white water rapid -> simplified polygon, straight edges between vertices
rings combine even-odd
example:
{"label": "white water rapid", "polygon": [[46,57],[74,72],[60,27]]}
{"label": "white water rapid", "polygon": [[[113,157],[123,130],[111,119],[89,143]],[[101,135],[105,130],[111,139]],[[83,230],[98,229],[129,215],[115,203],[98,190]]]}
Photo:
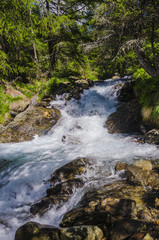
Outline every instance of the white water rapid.
{"label": "white water rapid", "polygon": [[[87,172],[88,179],[94,176],[98,177],[102,172],[105,182],[110,180],[112,175],[115,179],[120,177],[115,175],[113,170],[117,161],[121,160],[127,162],[132,162],[136,159],[142,158],[147,159],[154,159],[159,157],[159,150],[155,145],[141,144],[132,141],[131,137],[117,134],[113,135],[108,134],[107,130],[104,126],[106,120],[111,113],[115,111],[117,102],[116,97],[115,84],[120,83],[115,81],[106,81],[103,83],[99,83],[88,90],[85,90],[80,100],[70,100],[66,105],[62,97],[58,97],[57,100],[52,102],[52,105],[61,110],[62,117],[55,127],[52,129],[48,135],[40,137],[35,137],[35,139],[29,142],[6,144],[0,144],[0,240],[13,240],[17,228],[28,221],[35,221],[47,224],[58,225],[64,213],[72,208],[79,200],[85,190],[82,188],[75,192],[70,201],[60,208],[54,208],[45,214],[43,218],[37,217],[33,218],[30,214],[30,206],[38,200],[45,196],[45,192],[48,187],[47,181],[54,170],[71,161],[78,157],[87,157],[97,159],[93,169]],[[111,174],[109,178],[107,173]]]}

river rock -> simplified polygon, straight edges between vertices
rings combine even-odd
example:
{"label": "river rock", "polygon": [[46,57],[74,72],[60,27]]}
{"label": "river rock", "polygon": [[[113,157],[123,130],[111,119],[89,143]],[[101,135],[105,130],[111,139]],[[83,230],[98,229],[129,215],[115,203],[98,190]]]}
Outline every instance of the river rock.
{"label": "river rock", "polygon": [[115,167],[116,172],[124,170],[126,170],[126,169],[128,165],[125,163],[120,161],[118,162],[117,163]]}
{"label": "river rock", "polygon": [[54,100],[56,96],[56,94],[60,95],[65,93],[66,95],[66,101],[67,101],[73,98],[77,100],[79,100],[84,89],[88,89],[88,88],[93,86],[94,85],[93,81],[92,81],[85,79],[78,79],[78,77],[77,77],[71,76],[73,77],[69,77],[70,82],[67,82],[61,83],[50,90],[50,96],[52,96]]}
{"label": "river rock", "polygon": [[127,102],[133,99],[135,99],[135,95],[133,90],[134,84],[133,82],[126,82],[120,90],[119,89],[118,96],[118,101],[123,102]]}
{"label": "river rock", "polygon": [[148,186],[148,176],[150,175],[149,171],[145,170],[144,170],[141,168],[137,166],[132,165],[128,165],[130,166],[127,166],[126,171],[126,173],[128,180],[132,183],[137,185]]}
{"label": "river rock", "polygon": [[48,109],[43,107],[30,106],[23,112],[18,114],[11,123],[8,124],[5,128],[0,131],[0,141],[1,143],[12,142],[19,142],[32,140],[36,134],[40,136],[47,133],[57,122],[60,117],[60,111],[55,109],[51,108]]}
{"label": "river rock", "polygon": [[113,77],[112,76],[112,80],[116,80],[121,78],[121,77],[119,73],[115,73]]}
{"label": "river rock", "polygon": [[71,179],[69,180],[68,180],[59,184],[55,185],[55,186],[48,189],[47,190],[47,196],[51,196],[58,195],[59,192],[60,194],[61,195],[69,195],[73,194],[74,190],[78,188],[83,186],[84,184],[82,180],[80,179]]}
{"label": "river rock", "polygon": [[103,232],[99,227],[95,226],[90,226],[84,225],[86,226],[78,226],[67,228],[60,229],[61,237],[60,239],[63,240],[105,240],[107,239],[103,238]]}
{"label": "river rock", "polygon": [[34,215],[38,214],[42,216],[45,212],[52,208],[53,205],[60,206],[65,202],[67,202],[68,201],[75,190],[83,186],[84,184],[84,182],[80,179],[72,179],[65,182],[60,183],[51,188],[47,189],[46,193],[47,193],[46,197],[45,197],[38,202],[31,206],[30,212]]}
{"label": "river rock", "polygon": [[15,240],[43,240],[47,239],[62,240],[59,236],[60,231],[59,228],[56,228],[52,226],[46,225],[42,225],[38,223],[34,222],[28,222],[19,228],[16,232],[15,236]]}
{"label": "river rock", "polygon": [[51,183],[51,187],[46,190],[46,196],[42,199],[36,203],[31,206],[30,212],[34,215],[38,214],[42,216],[45,212],[51,209],[55,205],[59,207],[60,206],[65,202],[67,202],[76,189],[83,187],[84,183],[83,179],[78,177],[83,173],[85,173],[88,165],[91,166],[91,160],[84,158],[79,158],[65,165],[58,169],[52,174],[50,182]]}
{"label": "river rock", "polygon": [[153,167],[151,161],[147,160],[144,160],[143,159],[135,161],[134,166],[136,166],[142,168],[144,170],[146,170],[151,171]]}
{"label": "river rock", "polygon": [[126,188],[127,184],[124,182],[121,184],[116,182],[114,184],[103,187],[98,190],[91,192],[86,193],[82,199],[79,203],[79,207],[76,208],[72,210],[65,214],[61,224],[62,227],[66,227],[84,225],[96,225],[100,226],[100,224],[104,226],[104,225],[109,226],[113,221],[125,218],[135,217],[137,213],[136,206],[136,202],[133,200],[129,199],[128,194],[126,199],[123,194],[118,194],[121,193],[121,188],[122,190],[125,185]]}
{"label": "river rock", "polygon": [[146,227],[144,223],[140,221],[132,219],[126,219],[118,221],[115,222],[110,234],[111,238],[109,239],[118,240],[132,239],[136,240],[143,239],[147,232],[146,231]]}
{"label": "river rock", "polygon": [[159,145],[159,130],[155,129],[153,129],[149,131],[144,135],[144,142],[151,144],[155,144]]}
{"label": "river rock", "polygon": [[15,240],[47,240],[45,239],[52,240],[102,240],[103,238],[103,233],[102,231],[99,227],[95,226],[82,226],[78,227],[64,228],[62,229],[48,225],[42,225],[38,223],[34,222],[28,222],[19,228],[16,232],[15,236]]}
{"label": "river rock", "polygon": [[29,99],[23,94],[19,91],[15,89],[10,85],[7,85],[7,87],[6,92],[5,90],[6,95],[10,95],[14,100],[14,98],[17,99],[11,102],[9,108],[10,106],[10,112],[11,116],[15,116],[19,113],[25,111],[25,109],[29,106],[30,102],[30,99]]}
{"label": "river rock", "polygon": [[70,179],[74,179],[76,175],[80,175],[86,172],[88,166],[90,166],[93,162],[94,161],[86,158],[78,158],[69,163],[56,170],[51,176],[51,185],[53,186],[59,182],[65,181]]}
{"label": "river rock", "polygon": [[152,189],[157,190],[159,189],[159,174],[157,172],[153,171],[146,170],[134,165],[129,165],[126,169],[126,173],[128,181],[133,184],[138,185],[145,186],[143,187],[150,186]]}
{"label": "river rock", "polygon": [[125,103],[117,109],[117,111],[113,113],[109,116],[107,122],[106,120],[106,125],[109,133],[141,133],[141,127],[140,129],[141,121],[140,106],[137,100],[133,100],[126,103]]}

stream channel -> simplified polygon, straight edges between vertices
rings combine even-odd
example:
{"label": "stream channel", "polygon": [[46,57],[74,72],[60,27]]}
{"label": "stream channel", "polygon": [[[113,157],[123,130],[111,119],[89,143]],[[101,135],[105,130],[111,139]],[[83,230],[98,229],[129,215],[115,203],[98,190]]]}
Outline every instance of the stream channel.
{"label": "stream channel", "polygon": [[[28,221],[35,221],[40,223],[58,226],[64,214],[76,205],[89,186],[108,182],[121,177],[115,174],[114,169],[115,164],[120,160],[125,162],[130,163],[137,159],[154,159],[159,158],[159,150],[156,145],[141,144],[134,141],[134,137],[126,135],[116,134],[112,135],[108,133],[107,129],[104,125],[106,120],[111,113],[115,111],[118,104],[117,97],[118,87],[122,81],[111,80],[107,80],[102,83],[98,82],[88,90],[85,90],[79,101],[73,99],[66,103],[63,96],[58,96],[56,100],[50,104],[61,111],[61,118],[58,122],[47,135],[40,137],[36,136],[32,141],[19,143],[0,144],[0,240],[13,240],[17,228]],[[44,194],[49,185],[48,180],[50,176],[56,169],[78,157],[85,157],[95,159],[94,167],[87,171],[84,177],[88,179],[87,184],[81,189],[75,190],[69,202],[65,203],[62,207],[58,208],[54,207],[41,218],[39,216],[33,217],[30,213],[30,206],[46,195]]]}

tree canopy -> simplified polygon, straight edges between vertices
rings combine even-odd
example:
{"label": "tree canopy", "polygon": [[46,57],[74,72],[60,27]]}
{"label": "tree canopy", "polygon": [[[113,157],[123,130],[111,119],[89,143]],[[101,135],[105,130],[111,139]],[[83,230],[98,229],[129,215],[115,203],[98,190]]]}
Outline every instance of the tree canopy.
{"label": "tree canopy", "polygon": [[91,73],[99,77],[107,76],[117,71],[121,74],[132,73],[136,70],[136,66],[143,68],[150,76],[159,77],[159,7],[158,0],[116,0],[112,1],[102,0],[100,1],[78,0],[2,0],[0,4],[0,66],[1,78],[10,81],[18,78],[25,82],[31,79],[38,79],[42,76],[51,77],[56,75],[60,77],[67,77],[71,75],[75,75],[91,77]]}

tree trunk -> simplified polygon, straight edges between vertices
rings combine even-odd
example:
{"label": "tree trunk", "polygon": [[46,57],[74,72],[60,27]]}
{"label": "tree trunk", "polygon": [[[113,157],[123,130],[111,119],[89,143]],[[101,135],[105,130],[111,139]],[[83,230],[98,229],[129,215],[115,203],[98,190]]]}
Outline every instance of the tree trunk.
{"label": "tree trunk", "polygon": [[60,16],[60,0],[58,0],[57,7],[57,16]]}
{"label": "tree trunk", "polygon": [[151,61],[148,59],[144,51],[141,46],[134,46],[134,50],[138,58],[138,60],[142,68],[144,68],[144,69],[150,76],[155,77],[159,77],[159,65],[156,64],[156,66],[152,65]]}
{"label": "tree trunk", "polygon": [[[37,66],[38,62],[38,59],[36,45],[34,39],[33,42],[33,48],[34,56],[34,60],[36,64],[36,78],[37,80],[39,76],[38,69],[38,64]],[[32,23],[31,10],[31,8],[29,14],[30,12],[30,22],[32,30],[32,34],[34,37],[34,33],[32,25],[34,25]]]}

